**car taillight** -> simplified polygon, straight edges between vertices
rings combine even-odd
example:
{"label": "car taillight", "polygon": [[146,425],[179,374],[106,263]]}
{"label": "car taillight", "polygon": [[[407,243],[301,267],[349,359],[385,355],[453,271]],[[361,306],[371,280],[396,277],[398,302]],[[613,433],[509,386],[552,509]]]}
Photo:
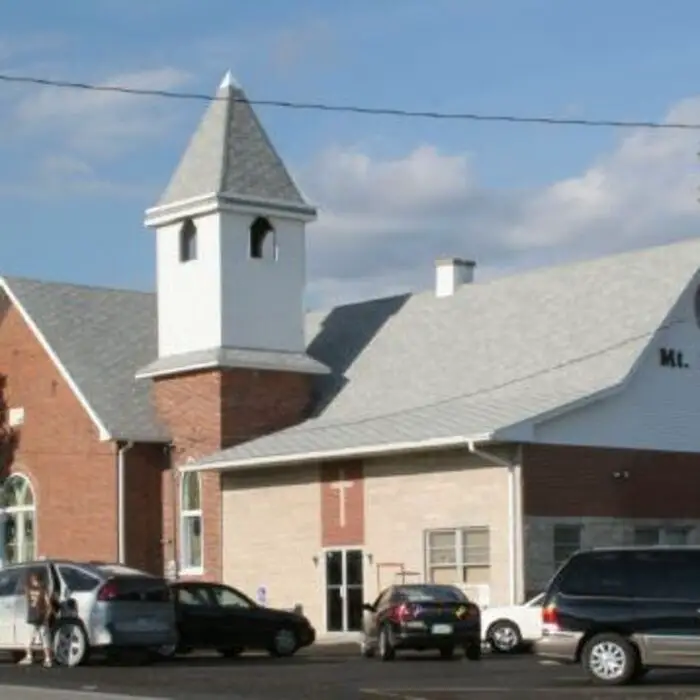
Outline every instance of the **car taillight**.
{"label": "car taillight", "polygon": [[117,585],[113,582],[106,582],[100,589],[97,595],[97,601],[108,601],[116,599],[118,595]]}
{"label": "car taillight", "polygon": [[392,608],[389,615],[392,620],[400,624],[413,619],[414,615],[413,607],[406,603],[402,603]]}
{"label": "car taillight", "polygon": [[543,607],[541,616],[542,622],[542,627],[544,632],[547,633],[555,632],[559,630],[559,621],[558,612],[555,605],[551,605]]}

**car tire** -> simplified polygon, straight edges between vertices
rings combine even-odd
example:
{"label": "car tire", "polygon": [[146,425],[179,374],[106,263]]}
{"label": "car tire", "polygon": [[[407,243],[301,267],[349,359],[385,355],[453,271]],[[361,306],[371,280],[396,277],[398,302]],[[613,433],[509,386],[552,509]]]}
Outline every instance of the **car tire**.
{"label": "car tire", "polygon": [[444,647],[440,648],[439,652],[440,654],[440,658],[444,660],[451,660],[454,655],[454,647],[450,646],[448,647]]}
{"label": "car tire", "polygon": [[610,686],[621,686],[630,683],[638,672],[640,665],[638,654],[634,646],[623,636],[612,633],[605,633],[594,636],[586,642],[581,655],[581,661],[585,670],[593,682],[599,685]]}
{"label": "car tire", "polygon": [[370,659],[374,657],[376,652],[374,647],[368,640],[366,636],[363,636],[362,640],[360,643],[360,653],[363,658]]}
{"label": "car tire", "polygon": [[513,653],[521,647],[522,643],[522,634],[517,624],[508,620],[501,620],[492,624],[487,633],[486,639],[492,651],[498,654],[508,654]]}
{"label": "car tire", "polygon": [[480,642],[475,642],[465,645],[464,650],[464,654],[466,659],[470,661],[480,661],[482,657],[482,650]]}
{"label": "car tire", "polygon": [[66,618],[58,620],[52,636],[52,650],[55,663],[62,666],[74,667],[86,664],[90,655],[90,646],[87,633],[81,621],[76,618]]}
{"label": "car tire", "polygon": [[238,646],[227,648],[222,648],[217,650],[222,657],[227,659],[236,658],[241,655],[244,651],[244,647]]}
{"label": "car tire", "polygon": [[284,626],[277,629],[270,643],[268,651],[273,657],[280,658],[293,656],[299,648],[299,641],[297,633],[293,628]]}
{"label": "car tire", "polygon": [[393,661],[396,656],[396,651],[393,642],[391,630],[386,624],[380,628],[378,644],[379,650],[379,658],[383,661]]}

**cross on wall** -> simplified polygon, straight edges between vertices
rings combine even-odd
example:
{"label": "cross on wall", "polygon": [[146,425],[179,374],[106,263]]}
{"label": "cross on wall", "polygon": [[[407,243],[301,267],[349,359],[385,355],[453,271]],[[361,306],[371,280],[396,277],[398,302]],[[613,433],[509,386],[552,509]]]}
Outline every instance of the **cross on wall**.
{"label": "cross on wall", "polygon": [[348,480],[345,479],[345,471],[341,467],[338,472],[338,480],[330,484],[330,489],[338,494],[339,504],[339,525],[344,528],[346,525],[346,495],[348,490],[354,486],[354,481]]}

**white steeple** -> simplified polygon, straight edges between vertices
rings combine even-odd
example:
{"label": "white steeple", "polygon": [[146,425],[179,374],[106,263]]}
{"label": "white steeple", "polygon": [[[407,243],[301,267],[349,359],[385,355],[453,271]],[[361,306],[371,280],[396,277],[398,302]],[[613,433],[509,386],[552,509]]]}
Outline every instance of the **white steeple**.
{"label": "white steeple", "polygon": [[224,76],[219,86],[219,90],[222,90],[230,88],[235,89],[240,89],[240,85],[235,79],[231,71],[229,69]]}
{"label": "white steeple", "polygon": [[157,206],[146,211],[146,225],[157,232],[158,360],[140,372],[139,377],[182,371],[187,367],[243,366],[316,373],[327,370],[307,356],[304,328],[305,256],[305,225],[316,218],[316,210],[303,197],[270,141],[244,93],[229,71],[200,123]]}

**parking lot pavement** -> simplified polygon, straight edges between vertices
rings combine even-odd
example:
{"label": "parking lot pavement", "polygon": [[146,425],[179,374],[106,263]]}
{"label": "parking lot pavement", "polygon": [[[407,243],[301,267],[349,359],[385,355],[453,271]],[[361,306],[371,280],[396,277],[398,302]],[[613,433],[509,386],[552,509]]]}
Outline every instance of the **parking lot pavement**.
{"label": "parking lot pavement", "polygon": [[250,655],[231,661],[205,656],[142,667],[96,665],[74,669],[46,669],[0,665],[0,699],[9,700],[119,700],[128,696],[133,699],[204,700],[390,700],[476,700],[521,700],[573,698],[596,700],[632,698],[639,700],[671,698],[686,700],[700,700],[700,673],[690,674],[668,673],[651,674],[645,684],[623,689],[602,689],[591,686],[578,668],[542,665],[533,657],[485,657],[479,664],[458,659],[448,663],[431,656],[400,657],[393,664],[360,659],[356,649],[343,650],[318,648],[300,654],[292,659],[280,660],[261,655]]}

